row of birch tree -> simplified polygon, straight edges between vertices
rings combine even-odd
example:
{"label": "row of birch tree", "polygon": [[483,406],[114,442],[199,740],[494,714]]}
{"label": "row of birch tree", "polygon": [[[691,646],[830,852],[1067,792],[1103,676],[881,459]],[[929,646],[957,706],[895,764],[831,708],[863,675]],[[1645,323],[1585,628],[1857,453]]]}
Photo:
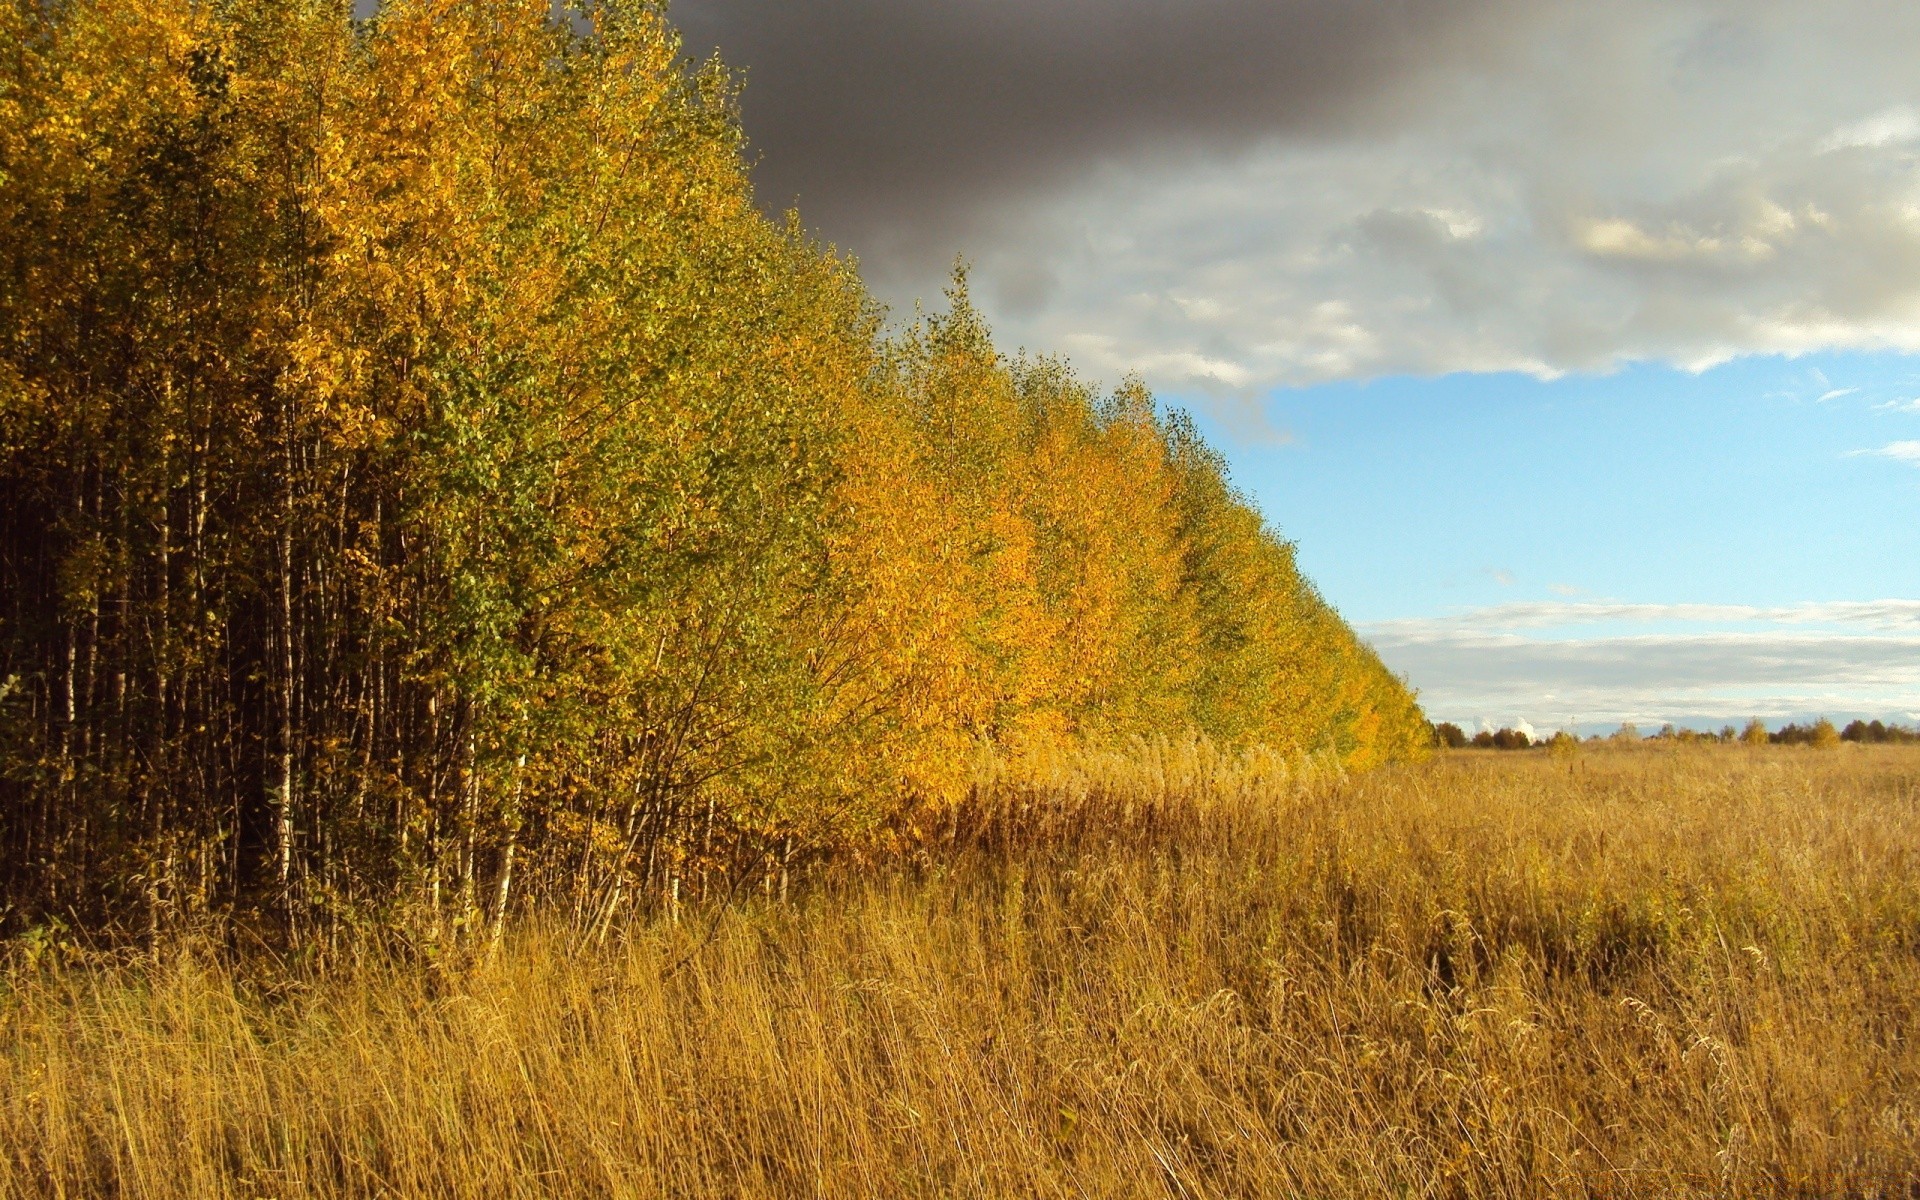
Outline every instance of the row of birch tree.
{"label": "row of birch tree", "polygon": [[300,929],[361,922],[478,938],[522,905],[541,904],[587,930],[723,885],[962,793],[979,747],[1195,733],[1365,766],[1418,751],[1427,732],[1413,699],[1297,573],[1291,552],[1229,486],[1219,458],[1135,383],[1102,396],[1056,361],[1003,358],[958,284],[948,313],[890,330],[849,262],[753,205],[731,78],[719,64],[690,65],[657,5],[609,2],[555,19],[546,0],[394,0],[363,21],[341,0],[0,0],[0,904],[10,925],[56,917],[135,930],[223,914],[265,914]]}

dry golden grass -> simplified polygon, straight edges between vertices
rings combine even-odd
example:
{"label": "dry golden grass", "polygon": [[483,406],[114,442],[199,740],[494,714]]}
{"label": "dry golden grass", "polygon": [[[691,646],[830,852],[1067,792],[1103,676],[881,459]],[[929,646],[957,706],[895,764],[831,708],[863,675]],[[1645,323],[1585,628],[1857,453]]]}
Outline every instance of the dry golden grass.
{"label": "dry golden grass", "polygon": [[820,873],[783,904],[755,901],[717,919],[686,913],[603,947],[574,947],[562,933],[522,928],[495,958],[454,971],[373,956],[320,973],[225,967],[182,949],[143,964],[15,965],[0,1003],[0,1194],[169,1197],[422,1196],[1916,1196],[1920,1184],[1920,750],[1880,748],[1588,752],[1574,757],[1463,754],[1346,781],[1164,746],[1133,757],[1027,763],[959,814],[897,833],[892,865]]}

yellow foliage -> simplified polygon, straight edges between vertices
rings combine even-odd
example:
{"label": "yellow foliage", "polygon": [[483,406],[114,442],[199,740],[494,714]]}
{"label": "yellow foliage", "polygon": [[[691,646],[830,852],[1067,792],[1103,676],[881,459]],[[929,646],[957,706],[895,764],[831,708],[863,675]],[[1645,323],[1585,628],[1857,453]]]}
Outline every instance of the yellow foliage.
{"label": "yellow foliage", "polygon": [[1220,459],[1134,380],[1103,396],[1057,360],[1002,357],[957,277],[949,310],[891,334],[850,264],[754,207],[729,75],[687,62],[658,4],[615,1],[558,20],[544,0],[390,0],[366,23],[331,2],[229,7],[170,0],[3,0],[0,75],[0,485],[12,499],[0,535],[19,616],[0,630],[6,670],[27,681],[0,712],[0,822],[21,867],[0,904],[174,913],[222,906],[374,912],[420,907],[430,928],[475,928],[522,893],[560,892],[595,920],[715,875],[729,855],[831,845],[913,803],[957,801],[978,748],[1093,747],[1188,735],[1363,768],[1420,754],[1426,728],[1413,698],[1297,573],[1291,550],[1230,487]]}

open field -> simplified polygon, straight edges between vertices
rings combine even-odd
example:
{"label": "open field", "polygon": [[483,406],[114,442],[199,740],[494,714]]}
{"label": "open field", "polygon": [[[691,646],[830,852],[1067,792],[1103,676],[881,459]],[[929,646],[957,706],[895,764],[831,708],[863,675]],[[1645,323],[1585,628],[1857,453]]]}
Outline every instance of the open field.
{"label": "open field", "polygon": [[0,1194],[170,1196],[1173,1196],[1920,1195],[1920,749],[1738,748],[1445,755],[1425,765],[1307,783],[1164,749],[1146,761],[1058,765],[1039,785],[994,788],[962,813],[901,834],[890,861],[802,880],[786,903],[759,898],[715,919],[689,911],[600,946],[572,946],[562,932],[520,928],[495,958],[456,969],[373,955],[317,974],[177,950],[136,964],[71,963],[18,946],[0,1005]]}

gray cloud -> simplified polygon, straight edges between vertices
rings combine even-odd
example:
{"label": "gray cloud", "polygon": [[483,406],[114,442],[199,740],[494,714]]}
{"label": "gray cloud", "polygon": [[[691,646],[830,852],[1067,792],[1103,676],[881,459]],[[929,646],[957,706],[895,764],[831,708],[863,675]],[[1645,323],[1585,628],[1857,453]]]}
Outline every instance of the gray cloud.
{"label": "gray cloud", "polygon": [[1843,346],[1920,348],[1920,5],[1859,0],[1812,6],[1795,0],[1479,0],[1463,4],[1353,0],[959,0],[942,4],[872,0],[683,0],[674,10],[695,53],[715,44],[748,73],[746,116],[764,196],[778,206],[797,196],[808,219],[861,256],[873,284],[897,302],[932,294],[955,251],[976,261],[976,292],[1011,342],[1064,351],[1097,374],[1138,368],[1164,389],[1228,391],[1394,372],[1518,369],[1545,375],[1651,358],[1698,367],[1746,352]]}
{"label": "gray cloud", "polygon": [[[798,199],[808,219],[858,249],[892,261],[944,268],[982,207],[1070,182],[1098,162],[1152,151],[1180,156],[1234,149],[1282,131],[1324,137],[1377,118],[1431,64],[1493,40],[1494,16],[1520,0],[847,0],[681,0],[672,12],[695,56],[714,48],[748,77],[745,117],[759,157],[758,186],[773,207]],[[1009,291],[1045,285],[1011,279]]]}
{"label": "gray cloud", "polygon": [[[1431,716],[1463,723],[1527,721],[1542,727],[1666,721],[1737,721],[1753,715],[1779,720],[1825,715],[1920,718],[1920,601],[1887,600],[1763,608],[1743,606],[1530,603],[1498,606],[1444,617],[1380,622],[1362,630],[1389,665],[1414,681]],[[1547,629],[1567,630],[1567,636],[1542,636]]]}

